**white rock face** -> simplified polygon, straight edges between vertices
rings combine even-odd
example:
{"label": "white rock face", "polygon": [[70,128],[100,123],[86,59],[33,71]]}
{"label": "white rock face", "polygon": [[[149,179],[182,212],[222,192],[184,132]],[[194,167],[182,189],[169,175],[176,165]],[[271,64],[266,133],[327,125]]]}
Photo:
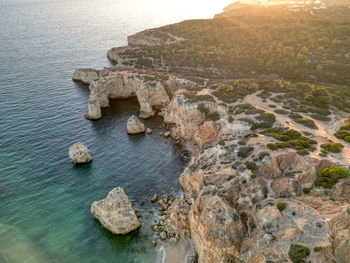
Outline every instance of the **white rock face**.
{"label": "white rock face", "polygon": [[106,198],[99,201],[94,202],[91,206],[91,213],[99,220],[103,227],[115,234],[126,234],[130,232],[139,228],[141,224],[137,219],[137,217],[130,201],[122,188],[118,187],[111,190],[108,194]]}
{"label": "white rock face", "polygon": [[90,154],[88,148],[81,143],[79,142],[78,142],[74,144],[69,148],[69,156],[72,160],[74,163],[79,164],[90,163],[93,159]]}
{"label": "white rock face", "polygon": [[137,134],[145,132],[145,127],[144,123],[139,120],[135,115],[133,115],[128,119],[127,126],[127,133],[130,134]]}
{"label": "white rock face", "polygon": [[99,76],[99,72],[97,70],[91,69],[76,69],[74,73],[72,78],[74,81],[78,81],[83,83],[84,84],[89,85],[92,81],[97,80],[98,80]]}

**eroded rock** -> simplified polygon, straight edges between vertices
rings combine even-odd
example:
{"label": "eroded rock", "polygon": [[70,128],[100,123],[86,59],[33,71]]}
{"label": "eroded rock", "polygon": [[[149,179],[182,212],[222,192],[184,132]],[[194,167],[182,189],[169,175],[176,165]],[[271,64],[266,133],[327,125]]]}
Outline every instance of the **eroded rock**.
{"label": "eroded rock", "polygon": [[145,127],[144,123],[139,120],[135,115],[134,115],[130,117],[127,122],[127,133],[132,135],[142,133],[146,132],[145,131]]}
{"label": "eroded rock", "polygon": [[106,198],[99,201],[94,202],[91,206],[91,213],[98,219],[102,226],[110,231],[115,234],[121,234],[123,235],[128,233],[139,228],[141,224],[138,220],[134,210],[130,201],[122,188],[118,187],[111,190],[108,194]]}
{"label": "eroded rock", "polygon": [[93,81],[98,80],[99,76],[99,72],[98,70],[90,69],[77,69],[76,71],[75,69],[72,79],[75,81],[81,82],[86,85],[88,85]]}
{"label": "eroded rock", "polygon": [[81,143],[79,142],[78,142],[74,144],[69,148],[69,156],[74,163],[77,164],[81,164],[90,163],[93,159],[90,154],[88,148]]}

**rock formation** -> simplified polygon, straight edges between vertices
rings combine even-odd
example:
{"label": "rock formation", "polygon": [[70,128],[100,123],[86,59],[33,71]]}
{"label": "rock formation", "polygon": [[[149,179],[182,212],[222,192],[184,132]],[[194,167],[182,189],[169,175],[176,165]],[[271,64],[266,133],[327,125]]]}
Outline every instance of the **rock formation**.
{"label": "rock formation", "polygon": [[128,233],[139,228],[141,224],[138,220],[134,210],[133,211],[132,205],[127,196],[122,188],[118,187],[111,190],[108,194],[106,198],[99,201],[94,202],[91,206],[91,213],[98,219],[102,226],[110,231],[115,234],[121,234],[123,235]]}
{"label": "rock formation", "polygon": [[[90,93],[88,105],[88,113],[85,115],[87,119],[96,120],[102,118],[101,109],[109,106],[109,99],[123,99],[137,97],[140,107],[140,116],[138,117],[145,119],[155,115],[156,111],[161,109],[165,106],[169,104],[172,92],[183,86],[191,85],[191,83],[178,78],[171,75],[167,75],[160,73],[129,69],[113,68],[98,71],[99,76],[98,80],[94,80],[90,79]],[[87,79],[81,77],[85,71],[91,72],[88,70],[77,70],[75,74],[75,80],[82,81],[88,83]]]}
{"label": "rock formation", "polygon": [[93,159],[90,154],[88,148],[81,143],[79,142],[78,142],[74,144],[69,148],[69,156],[73,162],[77,164],[81,164],[90,163]]}
{"label": "rock formation", "polygon": [[99,71],[92,69],[76,69],[74,73],[72,79],[75,81],[81,82],[86,85],[88,85],[93,81],[94,81],[98,80],[99,76]]}
{"label": "rock formation", "polygon": [[[147,118],[157,114],[163,117],[168,130],[163,136],[190,143],[193,147],[193,157],[179,179],[185,193],[173,199],[163,198],[159,200],[161,218],[151,225],[161,240],[176,243],[180,236],[191,236],[200,263],[253,262],[315,262],[330,263],[334,261],[341,263],[349,262],[350,226],[350,181],[348,177],[321,179],[335,182],[327,190],[315,184],[323,169],[336,165],[349,172],[348,166],[344,160],[350,156],[333,155],[328,159],[322,159],[321,141],[337,140],[329,134],[329,127],[312,118],[314,112],[305,113],[311,121],[317,123],[318,131],[306,129],[292,119],[294,106],[298,101],[280,95],[280,90],[271,90],[272,86],[281,84],[276,76],[260,79],[259,84],[232,79],[229,86],[216,83],[216,79],[197,78],[190,74],[191,81],[187,80],[179,72],[190,73],[178,70],[178,76],[143,69],[121,68],[120,65],[134,65],[141,57],[126,55],[136,53],[144,46],[152,46],[179,42],[181,39],[158,30],[148,30],[129,37],[129,47],[113,48],[108,51],[108,58],[120,66],[102,70],[87,77],[84,71],[76,73],[74,79],[89,84],[90,93],[87,118],[98,119],[102,117],[101,108],[108,107],[110,99],[122,99],[136,96],[140,105],[140,118]],[[111,229],[121,215],[111,207],[114,201],[107,197],[108,207],[97,216],[106,228]],[[145,126],[133,115],[128,122],[128,133],[133,134],[145,131]],[[345,116],[339,115],[330,126],[333,130]],[[130,212],[131,221],[137,221],[135,214]],[[267,84],[268,88],[259,91],[260,85]],[[208,73],[199,67],[202,76]],[[303,255],[298,255],[298,249],[303,251]],[[150,65],[141,68],[155,68]],[[172,71],[167,67],[163,71]],[[350,151],[348,145],[344,150]],[[285,86],[291,89],[290,83]],[[221,82],[229,82],[226,78]],[[304,114],[304,108],[299,111]]]}
{"label": "rock formation", "polygon": [[135,115],[133,115],[128,119],[127,124],[127,133],[132,135],[142,133],[146,132],[145,131],[145,127],[144,123],[139,120]]}

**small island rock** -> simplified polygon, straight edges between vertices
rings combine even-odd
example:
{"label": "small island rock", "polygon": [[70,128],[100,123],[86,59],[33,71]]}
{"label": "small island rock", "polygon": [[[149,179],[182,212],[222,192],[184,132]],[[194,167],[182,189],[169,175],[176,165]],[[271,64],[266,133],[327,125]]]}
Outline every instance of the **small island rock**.
{"label": "small island rock", "polygon": [[152,129],[148,128],[147,127],[146,132],[147,134],[151,134],[153,132]]}
{"label": "small island rock", "polygon": [[152,197],[151,202],[156,202],[158,199],[158,195],[156,194],[154,194],[153,199]]}
{"label": "small island rock", "polygon": [[78,142],[74,144],[69,148],[69,156],[72,160],[74,163],[79,164],[90,163],[93,159],[90,154],[88,148],[81,143],[79,142]]}
{"label": "small island rock", "polygon": [[111,190],[108,194],[106,198],[99,201],[95,201],[91,206],[91,213],[99,220],[103,227],[115,234],[121,234],[123,235],[128,233],[139,228],[141,224],[138,220],[134,210],[133,209],[130,201],[122,188],[118,187]]}
{"label": "small island rock", "polygon": [[145,132],[145,127],[144,123],[139,120],[135,115],[133,115],[128,119],[127,126],[127,133],[130,134],[137,134]]}

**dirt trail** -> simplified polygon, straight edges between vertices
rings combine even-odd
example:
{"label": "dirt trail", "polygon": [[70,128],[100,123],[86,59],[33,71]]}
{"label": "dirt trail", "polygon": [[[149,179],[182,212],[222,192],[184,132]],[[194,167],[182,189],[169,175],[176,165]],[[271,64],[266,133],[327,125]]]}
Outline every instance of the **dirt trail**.
{"label": "dirt trail", "polygon": [[[327,158],[335,162],[337,162],[350,164],[350,144],[345,142],[341,141],[333,135],[337,131],[341,125],[343,125],[346,119],[344,116],[339,117],[332,115],[331,117],[331,121],[327,122],[321,122],[313,119],[318,129],[317,130],[308,128],[299,124],[294,123],[288,116],[276,113],[272,111],[268,104],[274,104],[278,106],[278,108],[283,109],[279,104],[269,100],[265,102],[255,94],[251,94],[244,98],[243,103],[248,103],[259,109],[272,113],[276,116],[277,121],[281,123],[283,126],[299,131],[299,132],[306,131],[314,135],[316,140],[318,143],[317,151],[309,154],[313,157],[320,159],[319,153],[322,151],[320,145],[332,141],[336,143],[341,143],[345,146],[343,150],[342,154],[329,154]],[[301,115],[305,118],[312,118],[303,114],[299,113]]]}

